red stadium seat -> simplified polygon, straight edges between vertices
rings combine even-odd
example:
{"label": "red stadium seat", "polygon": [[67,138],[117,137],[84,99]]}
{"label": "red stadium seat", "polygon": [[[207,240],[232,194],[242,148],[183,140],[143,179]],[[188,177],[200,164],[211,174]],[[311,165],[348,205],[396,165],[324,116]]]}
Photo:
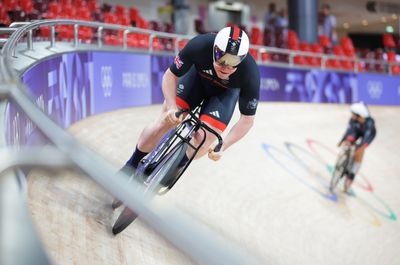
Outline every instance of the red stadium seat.
{"label": "red stadium seat", "polygon": [[122,5],[116,5],[115,8],[115,13],[118,17],[121,16],[125,16],[126,14],[126,8]]}
{"label": "red stadium seat", "polygon": [[400,65],[393,65],[392,64],[391,69],[392,74],[396,75],[400,75]]}
{"label": "red stadium seat", "polygon": [[50,2],[48,5],[48,12],[49,12],[57,16],[59,15],[62,10],[62,6],[56,2]]}
{"label": "red stadium seat", "polygon": [[98,2],[97,4],[97,0],[89,0],[87,3],[87,5],[90,11],[91,10],[93,12],[98,12],[100,8],[99,7]]}
{"label": "red stadium seat", "polygon": [[131,7],[129,10],[129,17],[131,22],[133,26],[136,26],[137,24],[137,22],[140,16],[139,13],[138,9],[134,8],[136,7]]}
{"label": "red stadium seat", "polygon": [[293,63],[297,65],[307,65],[307,62],[303,56],[299,56],[297,55],[293,57]]}
{"label": "red stadium seat", "polygon": [[106,12],[105,14],[104,12],[104,21],[105,23],[114,24],[118,24],[118,20],[117,16],[110,12]]}
{"label": "red stadium seat", "polygon": [[4,6],[7,11],[17,10],[19,8],[18,1],[16,0],[4,0],[2,1]]}
{"label": "red stadium seat", "polygon": [[33,0],[21,0],[20,2],[20,6],[22,10],[26,13],[30,13],[34,12],[34,5],[32,1]]}
{"label": "red stadium seat", "polygon": [[122,43],[122,39],[119,37],[112,34],[109,34],[104,37],[104,41],[107,45],[120,46]]}
{"label": "red stadium seat", "polygon": [[139,47],[139,39],[136,33],[129,33],[127,36],[127,46],[132,47]]}
{"label": "red stadium seat", "polygon": [[324,53],[325,53],[329,54],[330,52],[331,47],[332,49],[332,44],[328,36],[322,35],[320,35],[319,38],[319,43],[324,49]]}
{"label": "red stadium seat", "polygon": [[264,52],[262,53],[261,54],[261,58],[262,62],[266,62],[271,61],[271,58],[269,53],[265,52]]}
{"label": "red stadium seat", "polygon": [[329,68],[338,69],[342,68],[340,63],[339,60],[333,59],[328,59],[326,63],[326,67]]}
{"label": "red stadium seat", "polygon": [[258,49],[251,48],[250,47],[249,52],[253,57],[256,62],[258,59]]}
{"label": "red stadium seat", "polygon": [[391,51],[387,53],[387,58],[388,62],[396,62],[396,53],[392,51]]}
{"label": "red stadium seat", "polygon": [[396,47],[396,42],[395,44],[394,38],[392,34],[383,34],[383,46],[386,48],[392,49]]}
{"label": "red stadium seat", "polygon": [[182,50],[184,48],[188,41],[186,40],[180,40],[178,44],[179,51],[180,50]]}
{"label": "red stadium seat", "polygon": [[256,45],[262,45],[262,37],[260,28],[254,26],[253,28],[252,26],[250,37],[250,43]]}

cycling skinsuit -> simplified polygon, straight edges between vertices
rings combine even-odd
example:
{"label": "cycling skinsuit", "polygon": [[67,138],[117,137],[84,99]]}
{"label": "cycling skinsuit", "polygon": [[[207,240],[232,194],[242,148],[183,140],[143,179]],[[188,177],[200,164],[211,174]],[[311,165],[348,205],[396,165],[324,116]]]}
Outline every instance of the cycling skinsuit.
{"label": "cycling skinsuit", "polygon": [[236,103],[239,100],[239,109],[242,115],[255,115],[259,99],[260,77],[258,66],[250,54],[240,63],[237,69],[233,74],[229,76],[229,80],[223,80],[218,78],[213,66],[213,45],[216,34],[209,33],[207,34],[199,35],[190,40],[175,58],[173,63],[170,67],[171,72],[180,78],[177,90],[176,102],[178,107],[183,108],[193,109],[197,106],[204,100],[202,108],[200,112],[200,119],[218,129],[224,131],[230,120],[233,114]]}
{"label": "cycling skinsuit", "polygon": [[360,146],[366,147],[372,142],[376,134],[376,131],[374,119],[370,117],[368,117],[363,124],[361,124],[355,120],[351,119],[350,119],[348,127],[346,132],[343,138],[342,137],[343,141],[345,139],[353,143],[359,139],[361,140],[357,142],[356,146],[357,148],[362,147]]}

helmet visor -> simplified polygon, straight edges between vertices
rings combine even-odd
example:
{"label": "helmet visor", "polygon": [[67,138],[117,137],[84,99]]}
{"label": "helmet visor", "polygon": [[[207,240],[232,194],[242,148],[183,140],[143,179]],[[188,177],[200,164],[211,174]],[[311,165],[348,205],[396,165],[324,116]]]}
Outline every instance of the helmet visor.
{"label": "helmet visor", "polygon": [[222,65],[234,67],[237,67],[240,63],[245,57],[246,55],[239,56],[230,54],[223,51],[216,46],[214,48],[214,61],[219,64]]}

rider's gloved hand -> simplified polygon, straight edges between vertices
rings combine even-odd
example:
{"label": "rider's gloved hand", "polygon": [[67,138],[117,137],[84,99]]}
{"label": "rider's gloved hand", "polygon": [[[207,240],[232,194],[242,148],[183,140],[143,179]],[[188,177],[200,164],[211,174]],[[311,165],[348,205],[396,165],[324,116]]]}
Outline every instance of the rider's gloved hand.
{"label": "rider's gloved hand", "polygon": [[217,161],[222,157],[224,149],[224,148],[223,144],[221,148],[218,152],[215,152],[214,150],[217,144],[216,144],[209,146],[208,155],[209,159],[216,161]]}
{"label": "rider's gloved hand", "polygon": [[171,107],[167,112],[165,119],[169,124],[174,125],[178,125],[183,119],[183,115],[181,115],[178,117],[176,117],[176,113],[178,110],[178,108],[176,107]]}

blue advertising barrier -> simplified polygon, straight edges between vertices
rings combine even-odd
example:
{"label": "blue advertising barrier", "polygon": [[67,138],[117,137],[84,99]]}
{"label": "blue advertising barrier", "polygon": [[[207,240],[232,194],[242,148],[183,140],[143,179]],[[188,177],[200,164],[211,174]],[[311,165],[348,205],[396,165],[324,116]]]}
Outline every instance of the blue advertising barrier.
{"label": "blue advertising barrier", "polygon": [[370,105],[400,105],[400,76],[395,77],[391,76],[375,74],[358,74],[358,99],[363,101]]}
{"label": "blue advertising barrier", "polygon": [[[22,80],[37,105],[41,109],[61,127],[66,128],[75,122],[91,115],[128,107],[162,103],[163,97],[161,88],[163,75],[165,71],[173,61],[173,56],[152,55],[117,52],[80,52],[64,54],[38,63],[23,73]],[[400,105],[400,76],[393,76],[377,74],[363,74],[348,73],[310,69],[300,69],[260,66],[261,82],[260,101],[269,101],[328,103],[349,103],[361,100],[371,105]],[[6,113],[6,143],[18,145],[42,143],[44,138],[31,122],[12,103],[7,106]]]}

